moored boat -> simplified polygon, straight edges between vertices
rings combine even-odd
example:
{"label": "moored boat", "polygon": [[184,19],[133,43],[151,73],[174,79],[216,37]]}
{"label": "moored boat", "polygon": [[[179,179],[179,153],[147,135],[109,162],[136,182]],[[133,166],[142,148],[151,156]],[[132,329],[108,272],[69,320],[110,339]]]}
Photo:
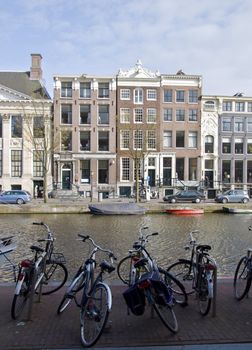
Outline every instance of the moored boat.
{"label": "moored boat", "polygon": [[103,204],[91,204],[88,206],[90,210],[91,213],[97,215],[136,215],[145,214],[146,210],[146,208],[140,206],[135,203],[107,203]]}
{"label": "moored boat", "polygon": [[13,236],[9,236],[9,237],[0,238],[0,255],[9,253],[10,252],[16,248],[16,245],[13,240]]}
{"label": "moored boat", "polygon": [[197,215],[204,214],[204,209],[200,208],[168,208],[170,209],[166,209],[166,211],[168,214],[179,215]]}
{"label": "moored boat", "polygon": [[242,208],[234,208],[224,207],[222,208],[224,213],[239,214],[252,214],[252,209]]}

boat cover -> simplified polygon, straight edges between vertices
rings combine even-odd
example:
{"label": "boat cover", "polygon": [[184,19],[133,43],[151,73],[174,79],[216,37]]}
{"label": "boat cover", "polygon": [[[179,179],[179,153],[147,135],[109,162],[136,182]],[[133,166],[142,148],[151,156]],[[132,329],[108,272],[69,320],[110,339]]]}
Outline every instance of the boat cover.
{"label": "boat cover", "polygon": [[91,212],[92,213],[98,215],[132,215],[143,214],[146,212],[146,208],[140,206],[135,203],[120,203],[116,202],[118,203],[111,203],[91,204],[90,203],[89,208]]}

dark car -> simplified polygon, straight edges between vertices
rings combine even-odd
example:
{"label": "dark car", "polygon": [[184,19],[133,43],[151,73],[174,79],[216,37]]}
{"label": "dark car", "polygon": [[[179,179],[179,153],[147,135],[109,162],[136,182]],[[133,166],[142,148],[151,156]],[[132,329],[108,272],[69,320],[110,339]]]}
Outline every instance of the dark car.
{"label": "dark car", "polygon": [[24,204],[31,201],[32,199],[31,195],[28,191],[22,190],[8,190],[10,191],[5,191],[0,194],[0,203],[5,204]]}
{"label": "dark car", "polygon": [[205,198],[205,197],[201,192],[194,190],[182,190],[173,195],[165,195],[167,196],[163,197],[163,200],[169,202],[169,203],[184,202],[189,202],[200,203],[202,199],[203,201]]}
{"label": "dark car", "polygon": [[215,201],[221,203],[226,203],[231,202],[236,203],[234,202],[248,203],[249,201],[249,197],[247,193],[247,191],[241,190],[229,190],[225,192],[216,196]]}

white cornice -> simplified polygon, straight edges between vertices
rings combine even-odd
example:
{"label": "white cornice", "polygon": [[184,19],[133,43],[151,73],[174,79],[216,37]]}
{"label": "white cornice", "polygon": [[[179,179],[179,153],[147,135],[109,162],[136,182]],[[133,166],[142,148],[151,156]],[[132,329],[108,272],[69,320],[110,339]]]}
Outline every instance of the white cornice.
{"label": "white cornice", "polygon": [[30,100],[31,98],[31,97],[27,95],[12,89],[1,84],[0,85],[0,100]]}

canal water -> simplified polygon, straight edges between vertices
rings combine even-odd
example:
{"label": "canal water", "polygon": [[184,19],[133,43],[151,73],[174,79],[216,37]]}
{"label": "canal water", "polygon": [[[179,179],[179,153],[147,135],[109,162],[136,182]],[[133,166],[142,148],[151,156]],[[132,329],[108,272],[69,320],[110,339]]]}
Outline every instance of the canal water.
{"label": "canal water", "polygon": [[[252,219],[251,215],[207,214],[196,216],[179,216],[163,214],[157,214],[138,216],[95,216],[88,214],[15,215],[0,215],[0,237],[14,235],[17,246],[16,250],[7,255],[15,265],[22,259],[31,256],[29,247],[41,238],[46,238],[46,231],[40,226],[31,225],[35,221],[43,221],[48,224],[56,236],[55,251],[64,253],[66,260],[70,278],[88,253],[90,248],[87,244],[77,240],[77,233],[89,234],[95,241],[103,247],[111,249],[120,260],[132,246],[133,242],[137,240],[139,229],[144,226],[148,226],[151,232],[159,231],[159,235],[151,238],[147,248],[161,266],[165,267],[174,262],[177,258],[189,256],[187,252],[183,248],[189,241],[189,232],[193,230],[199,230],[198,239],[199,243],[210,244],[212,248],[211,254],[216,260],[218,267],[218,275],[223,276],[233,276],[236,264],[241,256],[245,254],[247,248],[252,246],[252,231],[248,231],[248,226],[252,224]],[[10,268],[4,259],[0,259],[0,282],[12,281],[13,279]]]}

